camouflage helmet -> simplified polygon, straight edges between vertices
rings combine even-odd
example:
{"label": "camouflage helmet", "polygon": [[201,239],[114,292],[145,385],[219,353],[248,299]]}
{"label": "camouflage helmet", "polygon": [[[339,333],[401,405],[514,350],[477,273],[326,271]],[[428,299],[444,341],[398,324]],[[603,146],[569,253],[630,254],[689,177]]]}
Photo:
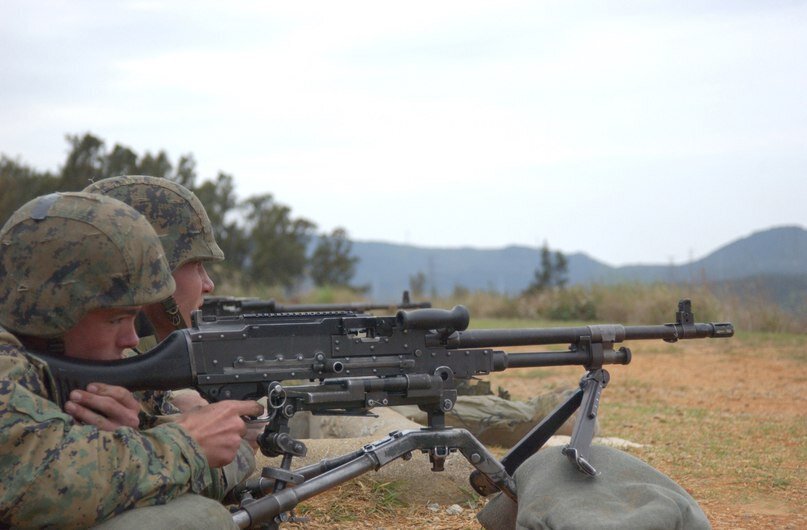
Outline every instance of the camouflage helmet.
{"label": "camouflage helmet", "polygon": [[51,338],[58,337],[75,325],[91,310],[108,307],[142,306],[162,300],[173,293],[175,284],[157,236],[147,220],[134,209],[116,199],[85,193],[54,193],[33,199],[17,210],[0,230],[0,325],[13,332],[36,337]]}
{"label": "camouflage helmet", "polygon": [[224,255],[215,240],[211,223],[202,203],[191,191],[179,184],[163,178],[136,175],[107,178],[93,183],[82,191],[113,197],[135,208],[149,220],[159,237],[172,270],[176,270],[187,262],[200,260],[224,260]]}

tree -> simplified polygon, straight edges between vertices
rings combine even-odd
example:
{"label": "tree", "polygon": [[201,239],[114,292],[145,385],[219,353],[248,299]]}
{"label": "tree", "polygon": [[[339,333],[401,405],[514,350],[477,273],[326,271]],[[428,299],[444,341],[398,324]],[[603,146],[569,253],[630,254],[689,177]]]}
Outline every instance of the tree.
{"label": "tree", "polygon": [[191,153],[180,157],[173,180],[186,188],[193,190],[196,186],[196,164],[195,159]]}
{"label": "tree", "polygon": [[101,175],[97,175],[97,178],[101,178],[126,175],[130,175],[139,173],[138,168],[137,154],[128,147],[116,144],[111,152],[104,156],[104,168]]}
{"label": "tree", "polygon": [[88,133],[81,137],[74,135],[67,135],[66,138],[71,147],[66,161],[60,173],[59,191],[80,191],[95,179],[106,177],[104,173],[105,163],[104,141]]}
{"label": "tree", "polygon": [[53,192],[59,189],[58,177],[48,172],[40,173],[20,162],[2,155],[0,159],[0,203],[0,226],[4,225],[10,216],[22,205],[37,196]]}
{"label": "tree", "polygon": [[232,214],[240,208],[235,194],[233,176],[219,171],[215,181],[204,181],[194,192],[205,207],[211,222],[216,240],[225,255],[225,261],[222,265],[223,269],[238,271],[244,270],[250,250],[250,243],[247,236],[247,230],[239,224]]}
{"label": "tree", "polygon": [[249,251],[250,259],[248,267],[252,279],[268,285],[279,285],[290,291],[304,278],[306,263],[306,250],[316,224],[304,219],[292,219],[289,207],[274,202],[271,193],[246,199]]}
{"label": "tree", "polygon": [[535,294],[551,288],[562,288],[567,284],[568,264],[567,258],[559,251],[551,252],[546,242],[542,245],[539,267],[535,270],[534,279],[525,291],[525,294]]}
{"label": "tree", "polygon": [[155,156],[148,152],[142,157],[138,165],[138,174],[159,177],[171,177],[172,175],[173,167],[165,151],[160,150]]}
{"label": "tree", "polygon": [[409,276],[409,285],[412,296],[416,299],[421,299],[425,291],[427,279],[426,275],[423,271],[419,271],[414,275]]}
{"label": "tree", "polygon": [[[274,202],[272,195],[254,196],[240,203],[235,195],[233,176],[220,172],[214,181],[205,181],[197,187],[196,161],[191,153],[181,156],[175,169],[166,152],[147,153],[142,157],[125,145],[116,144],[110,152],[106,152],[104,141],[88,132],[83,135],[66,135],[70,148],[66,160],[58,174],[40,173],[17,161],[0,154],[0,221],[4,222],[20,206],[34,197],[56,191],[79,191],[93,180],[120,175],[139,174],[172,179],[196,193],[209,215],[216,239],[226,256],[226,262],[212,265],[218,269],[234,271],[245,285],[258,281],[270,286],[280,285],[288,290],[301,283],[309,265],[306,253],[316,225],[305,219],[292,217],[290,208]],[[319,261],[309,268],[316,271],[318,280],[346,285],[352,278],[356,261],[350,254],[351,245],[344,230],[339,229],[319,243],[323,246],[311,258]]]}
{"label": "tree", "polygon": [[324,235],[320,237],[310,259],[310,276],[315,285],[319,287],[328,285],[333,286],[348,287],[354,275],[358,258],[350,254],[352,249],[352,242],[348,239],[346,231],[341,227],[333,230],[330,235]]}

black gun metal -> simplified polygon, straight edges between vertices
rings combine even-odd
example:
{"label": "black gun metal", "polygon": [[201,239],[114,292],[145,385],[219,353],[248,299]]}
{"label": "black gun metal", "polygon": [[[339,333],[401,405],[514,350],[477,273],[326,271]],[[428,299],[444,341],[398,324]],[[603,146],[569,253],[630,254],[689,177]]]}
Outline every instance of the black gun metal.
{"label": "black gun metal", "polygon": [[[660,340],[671,342],[687,339],[730,338],[735,331],[731,323],[696,323],[688,300],[680,301],[674,323],[644,326],[614,324],[551,328],[467,330],[470,318],[466,308],[400,310],[393,316],[374,316],[359,312],[246,313],[226,316],[195,311],[192,327],[174,332],[154,349],[142,355],[118,361],[93,362],[43,354],[56,384],[57,398],[64,404],[72,390],[96,381],[123,386],[132,390],[164,390],[194,387],[208,400],[268,398],[264,431],[257,440],[264,455],[284,457],[278,468],[265,468],[262,477],[241,488],[242,504],[233,519],[241,529],[260,525],[271,528],[290,518],[297,503],[397,458],[408,458],[414,450],[428,453],[434,471],[440,471],[449,452],[460,451],[475,468],[470,483],[482,496],[501,491],[515,499],[512,476],[516,468],[539,448],[581,406],[566,455],[586,475],[598,473],[588,455],[601,395],[610,378],[605,365],[630,363],[631,350],[614,344],[634,340]],[[578,391],[558,407],[498,461],[467,430],[445,427],[445,415],[456,405],[458,381],[512,368],[553,366],[578,364],[586,369]],[[419,430],[391,433],[389,437],[353,453],[292,471],[292,457],[305,455],[305,444],[290,437],[289,421],[296,413],[368,415],[373,407],[415,404],[427,413],[429,427]],[[498,347],[568,344],[567,350],[507,353]],[[284,381],[304,381],[309,383],[285,385]]]}

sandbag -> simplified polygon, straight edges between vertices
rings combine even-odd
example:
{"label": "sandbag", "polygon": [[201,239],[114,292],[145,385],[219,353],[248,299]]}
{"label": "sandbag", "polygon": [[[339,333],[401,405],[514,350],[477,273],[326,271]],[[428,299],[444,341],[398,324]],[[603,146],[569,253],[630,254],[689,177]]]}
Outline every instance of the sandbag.
{"label": "sandbag", "polygon": [[680,486],[668,477],[639,459],[615,449],[602,446],[592,446],[590,461],[601,474],[592,477],[579,472],[560,451],[560,446],[539,451],[518,468],[515,474],[518,496],[518,505],[501,496],[491,500],[477,517],[487,530],[534,529],[560,530],[585,528],[596,530],[638,529],[642,530],[705,529],[711,528],[707,517],[695,500]]}

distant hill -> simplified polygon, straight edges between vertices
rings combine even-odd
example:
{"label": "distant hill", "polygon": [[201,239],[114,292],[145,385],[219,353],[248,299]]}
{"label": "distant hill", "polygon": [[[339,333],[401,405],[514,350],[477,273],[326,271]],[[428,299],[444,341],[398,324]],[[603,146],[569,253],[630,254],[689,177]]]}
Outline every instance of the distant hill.
{"label": "distant hill", "polygon": [[[427,290],[434,289],[439,295],[448,295],[457,285],[471,290],[488,289],[510,294],[521,292],[531,281],[540,257],[540,249],[526,246],[510,246],[499,249],[486,250],[470,248],[428,248],[387,243],[353,242],[353,252],[359,259],[354,284],[370,286],[370,297],[376,300],[396,300],[403,290],[409,288],[409,278],[422,271],[427,277]],[[683,265],[638,265],[612,267],[582,253],[567,254],[570,284],[637,282],[681,282],[692,281],[721,282],[727,287],[744,278],[754,278],[759,290],[770,287],[785,296],[789,285],[807,286],[807,230],[797,226],[784,226],[761,231],[727,244],[701,259]]]}
{"label": "distant hill", "polygon": [[800,275],[759,275],[730,280],[720,281],[713,284],[717,292],[731,293],[741,299],[756,301],[763,300],[775,303],[787,311],[797,314],[804,315],[804,311],[807,306],[807,274]]}

